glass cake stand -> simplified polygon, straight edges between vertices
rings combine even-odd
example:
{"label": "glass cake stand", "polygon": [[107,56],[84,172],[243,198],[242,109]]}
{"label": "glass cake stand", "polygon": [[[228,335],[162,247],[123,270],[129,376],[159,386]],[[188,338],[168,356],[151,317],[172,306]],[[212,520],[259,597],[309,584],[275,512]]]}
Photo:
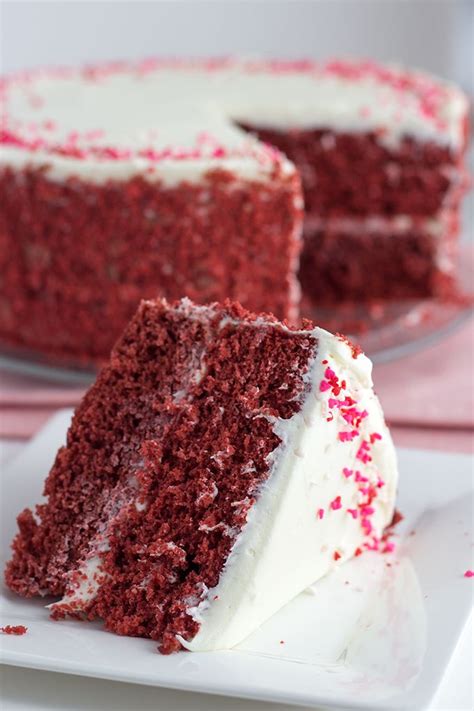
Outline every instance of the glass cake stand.
{"label": "glass cake stand", "polygon": [[[331,331],[345,333],[376,363],[388,362],[411,354],[438,342],[466,322],[474,313],[474,300],[472,294],[474,279],[474,251],[471,244],[462,246],[457,277],[457,293],[463,295],[444,300],[424,300],[355,307],[351,304],[338,310],[319,308],[312,313],[310,308],[302,307],[303,315]],[[46,380],[71,384],[87,384],[93,381],[96,373],[93,369],[59,367],[41,362],[34,357],[19,355],[11,351],[3,352],[0,345],[0,370],[37,377]]]}

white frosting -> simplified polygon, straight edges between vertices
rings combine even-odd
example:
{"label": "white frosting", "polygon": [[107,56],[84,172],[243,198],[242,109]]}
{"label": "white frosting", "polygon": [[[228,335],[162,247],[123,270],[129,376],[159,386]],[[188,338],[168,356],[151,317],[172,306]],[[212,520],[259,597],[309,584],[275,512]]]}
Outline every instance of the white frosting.
{"label": "white frosting", "polygon": [[352,216],[330,217],[308,216],[305,221],[305,233],[309,234],[318,230],[332,230],[346,234],[363,235],[370,234],[383,236],[387,234],[394,235],[403,235],[414,230],[421,231],[435,238],[441,238],[446,232],[446,227],[452,218],[452,211],[448,209],[442,209],[431,217],[419,216],[421,217],[400,214],[392,217],[387,217],[379,215],[356,217]]}
{"label": "white frosting", "polygon": [[[200,623],[200,630],[191,642],[179,637],[183,646],[195,652],[235,646],[285,604],[333,568],[353,556],[355,551],[366,539],[359,519],[353,519],[346,508],[357,508],[361,496],[353,477],[345,478],[342,472],[343,467],[361,469],[374,485],[381,475],[385,483],[373,505],[375,511],[372,518],[375,536],[379,536],[392,518],[397,484],[397,468],[394,448],[379,404],[372,388],[370,361],[363,355],[354,360],[349,347],[324,330],[318,328],[313,332],[319,343],[317,356],[309,374],[311,387],[302,410],[289,420],[275,421],[275,431],[283,442],[271,456],[272,472],[249,516],[247,524],[234,544],[217,586],[207,592],[199,605],[189,609],[189,613]],[[370,413],[361,426],[361,436],[377,431],[383,438],[373,447],[371,464],[363,465],[355,458],[361,438],[348,442],[340,442],[341,421],[336,417],[328,423],[327,393],[320,393],[319,386],[326,368],[321,361],[326,359],[341,379],[346,379],[349,392],[357,396],[358,405]],[[342,507],[332,511],[329,503],[341,495]],[[318,518],[317,511],[324,508],[324,518]],[[335,550],[342,557],[334,561]]]}
{"label": "white frosting", "polygon": [[[49,176],[59,180],[72,175],[98,182],[110,179],[124,180],[136,174],[173,183],[183,180],[196,180],[211,168],[224,167],[245,178],[267,179],[277,158],[232,122],[241,122],[278,129],[330,127],[337,131],[362,132],[384,128],[380,141],[393,145],[403,136],[408,135],[458,148],[463,140],[463,118],[467,110],[467,98],[455,87],[420,73],[409,73],[415,85],[404,91],[372,70],[356,78],[350,78],[314,65],[311,71],[290,70],[276,71],[272,64],[234,60],[212,70],[197,63],[183,63],[173,68],[165,64],[150,71],[141,71],[132,66],[119,71],[97,73],[94,79],[77,70],[54,76],[41,74],[26,78],[18,77],[5,82],[6,109],[2,126],[28,142],[40,138],[46,146],[33,152],[14,145],[2,145],[0,162],[20,167],[28,163],[49,165]],[[78,148],[86,150],[108,147],[129,152],[129,156],[118,160],[107,160],[90,155],[81,160],[51,153],[48,146],[72,141]],[[426,115],[421,97],[428,89],[438,93],[435,115]],[[153,162],[137,154],[148,149],[160,152],[171,148],[175,157]],[[198,151],[198,157],[182,159],[176,157],[176,151]],[[405,77],[401,69],[391,68],[391,76]],[[216,147],[223,148],[225,155],[214,155]],[[291,164],[283,161],[284,169],[290,172]]]}

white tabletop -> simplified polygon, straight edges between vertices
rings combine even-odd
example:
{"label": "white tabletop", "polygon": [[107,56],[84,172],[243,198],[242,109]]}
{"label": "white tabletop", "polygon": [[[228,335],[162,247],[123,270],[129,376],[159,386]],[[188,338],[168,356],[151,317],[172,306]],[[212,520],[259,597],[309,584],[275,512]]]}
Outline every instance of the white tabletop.
{"label": "white tabletop", "polygon": [[[2,711],[30,710],[35,711],[80,711],[85,710],[110,711],[132,711],[146,709],[163,711],[290,711],[290,706],[261,702],[240,700],[136,685],[4,666],[1,671],[0,683]],[[473,615],[463,633],[431,709],[438,711],[471,711],[474,707],[473,676],[474,664],[474,634]],[[10,459],[20,452],[23,444],[2,440],[0,444],[0,469]]]}

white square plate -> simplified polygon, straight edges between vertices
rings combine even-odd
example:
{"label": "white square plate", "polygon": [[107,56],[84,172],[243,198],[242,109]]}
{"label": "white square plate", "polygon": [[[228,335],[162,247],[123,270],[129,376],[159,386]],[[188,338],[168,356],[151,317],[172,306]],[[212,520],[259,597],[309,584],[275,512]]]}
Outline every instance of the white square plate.
{"label": "white square plate", "polygon": [[[1,624],[24,624],[29,628],[26,636],[1,636],[3,662],[13,665],[181,689],[305,705],[341,706],[347,709],[399,709],[419,711],[427,706],[434,695],[473,605],[473,584],[462,575],[472,565],[473,525],[473,494],[472,459],[468,456],[400,449],[401,486],[398,506],[406,517],[400,526],[396,556],[368,553],[348,563],[295,599],[234,650],[206,653],[178,653],[167,657],[156,653],[155,644],[149,640],[121,637],[105,632],[99,624],[49,620],[44,600],[23,600],[3,588]],[[43,481],[64,438],[71,416],[70,410],[59,412],[2,475],[2,568],[9,555],[9,543],[16,529],[15,518],[19,511],[40,499]]]}

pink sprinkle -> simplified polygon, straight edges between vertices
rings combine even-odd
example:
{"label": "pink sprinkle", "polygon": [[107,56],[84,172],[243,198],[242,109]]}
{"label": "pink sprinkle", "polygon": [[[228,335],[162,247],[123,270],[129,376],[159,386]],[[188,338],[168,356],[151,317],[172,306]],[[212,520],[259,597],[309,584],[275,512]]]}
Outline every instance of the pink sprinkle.
{"label": "pink sprinkle", "polygon": [[375,509],[371,506],[363,506],[360,511],[363,517],[364,516],[371,516],[375,513]]}
{"label": "pink sprinkle", "polygon": [[332,510],[336,510],[340,509],[342,505],[341,502],[341,496],[337,496],[331,503],[330,506]]}
{"label": "pink sprinkle", "polygon": [[327,381],[323,380],[320,384],[320,391],[323,392],[324,392],[330,389],[331,386],[330,385]]}
{"label": "pink sprinkle", "polygon": [[87,140],[96,140],[102,138],[105,134],[103,130],[99,129],[95,129],[87,132],[84,135]]}
{"label": "pink sprinkle", "polygon": [[465,571],[464,576],[464,577],[469,578],[473,578],[474,576],[474,570],[471,570],[469,569]]}
{"label": "pink sprinkle", "polygon": [[358,511],[355,509],[349,509],[348,507],[347,512],[353,517],[351,518],[356,519],[358,515]]}
{"label": "pink sprinkle", "polygon": [[337,378],[336,373],[331,369],[333,368],[326,368],[326,369],[324,372],[324,377],[328,379],[329,380],[336,378],[337,381]]}
{"label": "pink sprinkle", "polygon": [[369,454],[370,446],[369,442],[368,442],[364,440],[361,444],[358,451],[356,455],[357,458],[364,463],[367,463],[371,461],[371,458]]}
{"label": "pink sprinkle", "polygon": [[77,131],[73,131],[69,133],[66,139],[68,142],[72,143],[76,143],[79,139],[79,134]]}
{"label": "pink sprinkle", "polygon": [[377,488],[382,488],[385,484],[385,483],[380,477],[377,482]]}
{"label": "pink sprinkle", "polygon": [[382,436],[378,433],[372,433],[370,436],[370,441],[372,444],[377,440],[381,440],[382,438]]}
{"label": "pink sprinkle", "polygon": [[[364,548],[367,550],[378,551],[379,549],[379,540],[373,536],[372,540],[372,544],[368,542],[364,543]],[[366,533],[369,535],[370,531]]]}
{"label": "pink sprinkle", "polygon": [[343,475],[347,478],[348,478],[353,474],[353,470],[349,469],[345,467],[343,469]]}
{"label": "pink sprinkle", "polygon": [[387,541],[382,551],[384,553],[390,553],[394,551],[395,549],[395,544],[391,541]]}
{"label": "pink sprinkle", "polygon": [[334,398],[329,398],[328,401],[329,408],[340,407],[341,403],[340,401]]}
{"label": "pink sprinkle", "polygon": [[368,482],[368,478],[364,476],[361,475],[360,471],[356,471],[355,476],[355,481],[360,483],[364,483]]}
{"label": "pink sprinkle", "polygon": [[350,432],[339,432],[338,436],[341,442],[350,441],[352,441],[356,436],[357,438],[358,434],[357,430],[353,430]]}
{"label": "pink sprinkle", "polygon": [[373,528],[372,524],[368,518],[363,518],[361,522],[361,524],[365,531],[366,535],[368,535],[372,532]]}
{"label": "pink sprinkle", "polygon": [[323,519],[324,515],[324,509],[320,508],[319,507],[317,514],[317,515],[319,519]]}
{"label": "pink sprinkle", "polygon": [[366,418],[368,414],[367,410],[361,411],[354,407],[352,407],[345,409],[341,410],[343,418],[350,424],[356,427],[360,425],[362,419]]}

